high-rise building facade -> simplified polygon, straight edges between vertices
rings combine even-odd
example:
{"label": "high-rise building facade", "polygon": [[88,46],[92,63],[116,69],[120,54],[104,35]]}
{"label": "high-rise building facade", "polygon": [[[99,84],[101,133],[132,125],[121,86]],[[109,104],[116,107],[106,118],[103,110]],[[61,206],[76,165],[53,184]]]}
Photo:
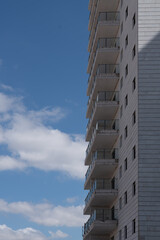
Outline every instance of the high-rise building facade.
{"label": "high-rise building facade", "polygon": [[84,214],[88,216],[88,221],[84,224],[83,235],[83,240],[160,240],[160,0],[89,0],[89,7],[90,12],[89,23],[89,32],[90,30],[88,49],[89,53],[88,66],[87,72],[89,73],[87,93],[89,98],[87,108],[87,114],[88,122],[86,136],[86,141],[88,141],[85,163],[88,167],[86,174],[84,187],[88,192],[85,202]]}

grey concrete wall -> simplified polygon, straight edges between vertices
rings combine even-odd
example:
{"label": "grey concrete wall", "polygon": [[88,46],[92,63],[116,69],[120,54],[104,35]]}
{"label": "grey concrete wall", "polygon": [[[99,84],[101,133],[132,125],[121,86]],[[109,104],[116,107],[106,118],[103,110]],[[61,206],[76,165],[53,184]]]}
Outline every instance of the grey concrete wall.
{"label": "grey concrete wall", "polygon": [[138,0],[138,63],[139,67],[138,74],[138,122],[139,120],[138,129],[138,170],[139,188],[138,193],[139,235],[138,240],[160,240],[160,0]]}

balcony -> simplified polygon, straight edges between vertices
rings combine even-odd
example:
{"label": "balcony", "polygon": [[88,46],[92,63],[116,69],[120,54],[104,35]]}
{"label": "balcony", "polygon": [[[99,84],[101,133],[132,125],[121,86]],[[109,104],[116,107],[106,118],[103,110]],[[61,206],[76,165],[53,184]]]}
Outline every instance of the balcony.
{"label": "balcony", "polygon": [[107,38],[116,37],[118,33],[120,21],[120,16],[119,12],[98,12],[98,10],[95,14],[94,20],[92,25],[89,37],[89,40],[88,51],[91,52],[94,45],[95,45],[99,38]]}
{"label": "balcony", "polygon": [[91,130],[94,125],[95,127],[95,125],[99,118],[100,119],[113,119],[115,116],[118,110],[119,104],[119,92],[113,91],[115,92],[106,92],[102,91],[104,92],[99,92],[97,95],[96,101],[92,102],[89,98],[88,105],[88,107],[86,116],[87,118],[91,117],[90,118],[87,125],[87,129],[86,140],[88,141],[90,140],[92,131]]}
{"label": "balcony", "polygon": [[92,235],[107,235],[112,233],[117,227],[117,209],[116,211],[113,207],[112,209],[96,209],[92,212],[91,216],[87,222],[87,223],[84,224],[83,233],[83,239],[85,240],[89,238],[91,234]]}
{"label": "balcony", "polygon": [[115,64],[117,60],[119,53],[119,49],[120,45],[119,38],[102,38],[98,39],[98,42],[94,43],[97,45],[93,45],[92,50],[89,56],[87,72],[90,73],[92,68],[97,68],[97,65],[100,64]]}
{"label": "balcony", "polygon": [[88,169],[85,176],[85,182],[84,187],[85,189],[89,189],[90,187],[90,181],[91,179],[95,179],[105,177],[111,178],[114,172],[118,165],[118,149],[111,149],[113,150],[105,149],[99,149],[97,150],[91,154],[88,154],[92,156],[91,157],[87,155],[87,156],[85,160],[85,165],[89,165]]}
{"label": "balcony", "polygon": [[120,122],[116,119],[112,120],[101,120],[97,121],[95,129],[93,131],[92,136],[87,148],[86,153],[87,155],[91,152],[96,150],[98,148],[112,148],[116,141],[118,137],[119,123]]}
{"label": "balcony", "polygon": [[117,179],[113,178],[112,180],[108,179],[97,179],[93,181],[92,180],[92,185],[90,191],[87,196],[85,200],[85,203],[84,214],[91,214],[91,209],[92,209],[97,206],[102,207],[108,206],[109,207],[114,201],[117,197],[118,193],[117,186]]}
{"label": "balcony", "polygon": [[99,64],[95,70],[94,68],[92,72],[89,76],[88,80],[88,84],[87,95],[90,95],[91,94],[91,90],[93,91],[92,89],[94,88],[94,84],[96,80],[94,79],[107,79],[108,82],[109,78],[111,80],[115,79],[119,79],[119,65],[117,64],[100,64],[100,66]]}

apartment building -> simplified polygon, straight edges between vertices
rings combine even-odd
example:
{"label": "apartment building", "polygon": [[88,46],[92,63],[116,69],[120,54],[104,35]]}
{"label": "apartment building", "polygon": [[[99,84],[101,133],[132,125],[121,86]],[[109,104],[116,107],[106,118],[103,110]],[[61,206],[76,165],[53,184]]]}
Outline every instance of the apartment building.
{"label": "apartment building", "polygon": [[86,174],[84,187],[88,192],[85,201],[84,215],[88,215],[88,221],[84,224],[83,231],[83,240],[160,240],[160,0],[89,0],[89,9],[90,13],[88,26],[90,31],[88,49],[89,53],[88,66],[87,71],[89,75],[88,81],[87,96],[89,96],[86,116],[88,120],[86,135],[86,140],[88,143],[86,154],[85,163],[88,167]]}

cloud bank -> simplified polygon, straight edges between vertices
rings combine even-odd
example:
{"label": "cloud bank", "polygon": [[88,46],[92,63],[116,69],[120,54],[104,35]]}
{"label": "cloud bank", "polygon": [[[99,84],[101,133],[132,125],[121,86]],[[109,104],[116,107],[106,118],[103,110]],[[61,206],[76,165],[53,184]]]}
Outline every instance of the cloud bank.
{"label": "cloud bank", "polygon": [[64,233],[59,230],[56,233],[50,232],[49,231],[50,235],[51,236],[47,237],[39,231],[32,228],[26,228],[22,229],[14,230],[10,228],[5,225],[0,225],[0,239],[7,240],[41,240],[61,239],[68,237],[68,235]]}
{"label": "cloud bank", "polygon": [[32,167],[46,171],[60,171],[74,178],[83,178],[85,172],[85,168],[83,165],[85,154],[86,145],[83,136],[74,134],[67,134],[57,129],[52,128],[48,123],[58,121],[63,118],[65,114],[63,109],[59,108],[45,108],[37,111],[27,110],[23,103],[22,98],[7,95],[3,93],[0,93],[0,144],[6,146],[8,150],[8,154],[0,156],[0,170],[22,170],[28,167]]}
{"label": "cloud bank", "polygon": [[55,206],[51,204],[47,203],[34,204],[27,202],[15,202],[9,203],[2,199],[0,199],[0,212],[2,212],[10,214],[20,214],[27,218],[29,221],[45,226],[50,226],[60,227],[64,226],[69,227],[81,227],[86,219],[86,216],[83,216],[83,210],[84,206],[80,205],[76,206],[71,206],[67,207],[61,206]]}

